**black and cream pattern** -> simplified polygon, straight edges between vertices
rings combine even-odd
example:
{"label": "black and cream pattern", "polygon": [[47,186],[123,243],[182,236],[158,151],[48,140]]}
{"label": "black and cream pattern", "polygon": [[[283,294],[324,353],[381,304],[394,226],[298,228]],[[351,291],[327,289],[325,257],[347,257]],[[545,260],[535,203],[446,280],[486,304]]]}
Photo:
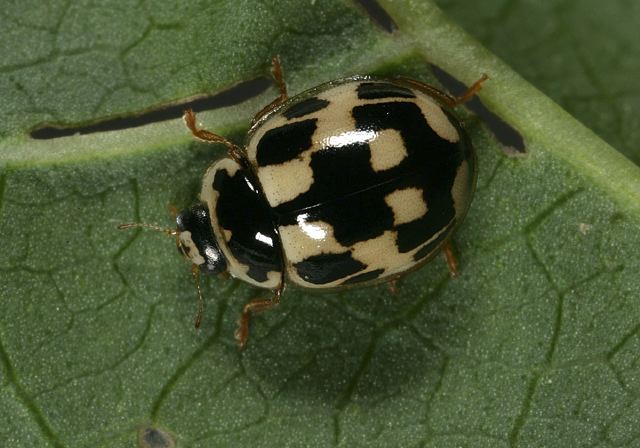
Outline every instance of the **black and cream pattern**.
{"label": "black and cream pattern", "polygon": [[[292,282],[305,287],[320,288],[367,282],[401,273],[428,259],[439,250],[466,213],[475,187],[476,171],[475,153],[465,133],[451,111],[428,94],[397,81],[358,77],[327,83],[290,100],[255,124],[248,136],[247,155],[268,206],[259,210],[269,213],[284,256],[278,259]],[[259,279],[246,268],[246,273],[257,285],[266,276],[275,279],[280,271],[274,266],[262,265]],[[232,235],[235,229],[222,225]],[[229,241],[225,256],[233,245]]]}
{"label": "black and cream pattern", "polygon": [[272,221],[269,208],[251,172],[243,169],[232,159],[222,159],[211,166],[204,177],[200,198],[208,207],[214,235],[226,261],[229,273],[233,276],[258,287],[276,289],[283,279],[283,270],[282,251],[279,238]]}

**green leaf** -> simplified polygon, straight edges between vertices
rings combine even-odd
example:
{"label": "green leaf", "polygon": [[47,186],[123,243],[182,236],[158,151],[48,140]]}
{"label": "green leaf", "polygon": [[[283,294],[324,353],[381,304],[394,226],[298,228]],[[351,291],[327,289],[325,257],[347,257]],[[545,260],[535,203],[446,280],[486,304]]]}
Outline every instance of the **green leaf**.
{"label": "green leaf", "polygon": [[613,2],[604,7],[598,0],[529,2],[494,0],[483,1],[480,8],[469,8],[468,2],[457,0],[437,0],[441,7],[492,51],[502,58],[520,74],[539,88],[573,115],[637,164],[640,164],[640,92],[636,79],[640,78],[640,43],[636,30],[640,21],[640,5],[636,2]]}
{"label": "green leaf", "polygon": [[[8,7],[0,14],[0,32],[3,51],[0,114],[0,311],[0,446],[31,447],[214,446],[630,446],[639,439],[640,267],[640,170],[529,84],[426,1],[382,0],[399,29],[391,36],[373,24],[358,5],[339,1],[185,2],[169,7],[167,2],[121,2]],[[272,54],[281,54],[291,93],[332,78],[360,72],[399,73],[434,82],[424,62],[431,62],[469,84],[486,71],[491,77],[480,94],[486,105],[523,135],[528,155],[512,158],[478,119],[461,110],[477,150],[481,168],[476,199],[455,241],[463,275],[453,281],[439,259],[403,279],[395,296],[384,286],[323,294],[287,289],[280,308],[254,318],[249,349],[239,354],[232,336],[242,304],[262,293],[234,280],[211,278],[202,284],[207,302],[202,330],[194,331],[195,293],[187,265],[181,264],[171,241],[153,232],[115,230],[120,222],[140,221],[172,226],[166,204],[187,205],[194,200],[203,171],[224,150],[195,143],[178,119],[125,130],[44,140],[29,139],[27,131],[42,123],[85,125],[107,117],[128,116],[193,97],[218,92],[237,82],[267,75]],[[240,140],[253,114],[276,95],[272,88],[243,104],[200,114],[198,119],[211,130]]]}

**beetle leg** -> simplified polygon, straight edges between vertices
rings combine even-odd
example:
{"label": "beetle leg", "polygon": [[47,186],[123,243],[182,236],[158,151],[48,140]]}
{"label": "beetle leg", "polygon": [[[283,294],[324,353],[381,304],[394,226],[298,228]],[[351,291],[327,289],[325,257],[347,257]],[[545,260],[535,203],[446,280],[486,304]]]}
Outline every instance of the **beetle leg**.
{"label": "beetle leg", "polygon": [[280,298],[284,289],[284,283],[281,283],[273,293],[273,296],[269,299],[254,299],[244,305],[240,318],[238,322],[238,327],[234,335],[238,343],[240,350],[243,350],[246,346],[249,334],[249,323],[251,315],[271,308],[278,305],[280,302]]}
{"label": "beetle leg", "polygon": [[245,165],[245,158],[243,150],[230,141],[223,137],[204,129],[200,129],[197,127],[195,114],[192,109],[186,109],[183,118],[187,127],[196,138],[207,143],[215,144],[220,143],[227,147],[227,150],[231,158],[238,163],[243,166]]}
{"label": "beetle leg", "polygon": [[458,268],[458,262],[453,250],[451,243],[449,241],[444,244],[442,250],[445,257],[451,278],[452,277],[456,277],[460,275]]}
{"label": "beetle leg", "polygon": [[399,76],[398,79],[404,83],[409,85],[438,99],[449,106],[452,107],[465,103],[474,97],[482,87],[482,83],[488,79],[489,79],[488,75],[482,73],[482,76],[470,87],[461,95],[456,97],[451,96],[443,92],[428,84],[412,79],[403,76]]}
{"label": "beetle leg", "polygon": [[280,97],[281,102],[287,99],[288,97],[286,84],[284,78],[282,66],[279,55],[277,55],[272,58],[272,75],[277,84],[280,94],[279,99]]}
{"label": "beetle leg", "polygon": [[202,321],[204,310],[204,301],[200,284],[200,270],[198,265],[194,264],[193,263],[191,271],[194,280],[197,292],[198,299],[197,304],[197,308],[196,317],[194,323],[195,329],[199,328]]}
{"label": "beetle leg", "polygon": [[392,295],[394,295],[398,294],[399,290],[398,286],[398,282],[397,278],[393,278],[393,279],[388,281],[387,284],[389,291]]}
{"label": "beetle leg", "polygon": [[479,79],[466,90],[462,95],[455,98],[454,106],[462,104],[468,101],[474,97],[482,87],[482,83],[488,79],[488,75],[483,73]]}
{"label": "beetle leg", "polygon": [[277,85],[280,95],[274,100],[257,113],[253,119],[252,124],[256,122],[265,115],[288,99],[287,87],[284,78],[283,71],[280,59],[278,55],[277,55],[272,58],[272,64],[271,73]]}

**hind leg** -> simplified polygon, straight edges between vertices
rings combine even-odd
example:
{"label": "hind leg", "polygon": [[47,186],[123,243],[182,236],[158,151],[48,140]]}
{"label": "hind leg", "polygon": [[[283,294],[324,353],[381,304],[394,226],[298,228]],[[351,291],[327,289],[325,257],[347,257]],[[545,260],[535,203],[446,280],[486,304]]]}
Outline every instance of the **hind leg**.
{"label": "hind leg", "polygon": [[288,99],[288,96],[286,84],[284,80],[283,70],[279,56],[275,55],[272,59],[272,67],[271,72],[280,93],[278,97],[266,106],[259,112],[255,116],[252,123],[256,123],[261,118],[265,115]]}

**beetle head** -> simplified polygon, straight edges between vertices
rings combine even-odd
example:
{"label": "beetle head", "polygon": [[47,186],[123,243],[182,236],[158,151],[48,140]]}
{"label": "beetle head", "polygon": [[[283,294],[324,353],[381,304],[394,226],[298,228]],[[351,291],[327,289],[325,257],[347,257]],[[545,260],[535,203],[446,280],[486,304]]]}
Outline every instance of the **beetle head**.
{"label": "beetle head", "polygon": [[183,210],[178,214],[176,219],[177,227],[177,246],[179,251],[188,259],[201,270],[206,273],[213,274],[224,272],[227,267],[226,261],[216,241],[211,222],[207,206],[204,204],[199,204]]}
{"label": "beetle head", "polygon": [[213,232],[207,207],[203,204],[198,204],[179,213],[176,219],[178,229],[169,229],[145,223],[131,223],[118,225],[119,230],[138,227],[157,231],[176,238],[176,244],[180,253],[192,263],[192,275],[194,279],[198,296],[198,307],[195,322],[196,328],[200,326],[203,314],[204,302],[199,282],[199,276],[201,271],[211,274],[220,273],[226,271],[227,265],[225,258],[216,242]]}

